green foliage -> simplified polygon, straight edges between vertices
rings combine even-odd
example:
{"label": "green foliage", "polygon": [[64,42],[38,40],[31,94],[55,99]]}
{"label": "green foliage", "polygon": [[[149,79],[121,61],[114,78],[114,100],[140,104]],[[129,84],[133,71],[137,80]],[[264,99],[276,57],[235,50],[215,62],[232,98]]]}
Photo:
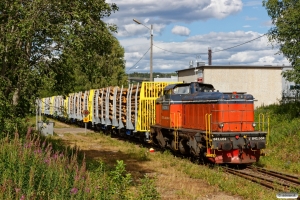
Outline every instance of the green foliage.
{"label": "green foliage", "polygon": [[299,59],[300,51],[299,35],[300,15],[300,1],[296,0],[263,0],[263,4],[266,7],[268,14],[272,18],[272,23],[276,26],[269,30],[269,40],[278,42],[280,46],[280,50],[287,58],[291,63],[293,67],[293,70],[288,71],[283,74],[288,80],[293,81],[300,84],[300,57]]}
{"label": "green foliage", "polygon": [[[124,50],[113,35],[116,30],[116,25],[103,23],[103,19],[110,16],[112,12],[118,11],[118,7],[114,4],[109,4],[102,0],[86,1],[55,1],[57,0],[30,1],[4,0],[0,2],[0,134],[4,131],[12,133],[22,125],[15,120],[35,111],[35,98],[42,96],[50,96],[56,94],[66,94],[75,90],[82,90],[103,87],[101,86],[124,84],[126,80],[124,69]],[[12,124],[15,124],[12,129]]]}
{"label": "green foliage", "polygon": [[262,107],[257,110],[256,114],[261,113],[269,114],[270,118],[270,140],[266,150],[267,156],[261,158],[258,164],[278,170],[282,170],[294,173],[300,173],[300,150],[300,143],[297,141],[300,141],[300,103],[298,102],[289,103],[280,105],[271,105],[266,107]]}
{"label": "green foliage", "polygon": [[141,184],[139,188],[138,189],[138,198],[136,199],[143,200],[155,200],[160,199],[160,194],[157,192],[155,182],[156,179],[151,179],[150,177],[146,176],[145,175],[143,179],[141,179]]}

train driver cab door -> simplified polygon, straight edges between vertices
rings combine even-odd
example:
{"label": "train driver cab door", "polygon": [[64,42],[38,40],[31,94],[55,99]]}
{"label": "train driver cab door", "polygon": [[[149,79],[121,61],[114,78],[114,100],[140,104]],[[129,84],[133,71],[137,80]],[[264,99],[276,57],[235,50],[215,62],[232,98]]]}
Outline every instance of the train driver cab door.
{"label": "train driver cab door", "polygon": [[170,127],[170,109],[171,99],[172,89],[167,89],[169,90],[164,90],[163,98],[162,103],[161,120],[161,125],[165,127]]}

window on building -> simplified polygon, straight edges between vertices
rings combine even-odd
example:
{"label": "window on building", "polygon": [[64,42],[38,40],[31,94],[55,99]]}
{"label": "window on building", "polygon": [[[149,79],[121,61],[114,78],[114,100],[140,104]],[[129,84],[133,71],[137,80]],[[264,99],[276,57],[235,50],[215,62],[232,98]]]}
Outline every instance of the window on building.
{"label": "window on building", "polygon": [[299,90],[300,89],[300,85],[290,85],[290,90]]}

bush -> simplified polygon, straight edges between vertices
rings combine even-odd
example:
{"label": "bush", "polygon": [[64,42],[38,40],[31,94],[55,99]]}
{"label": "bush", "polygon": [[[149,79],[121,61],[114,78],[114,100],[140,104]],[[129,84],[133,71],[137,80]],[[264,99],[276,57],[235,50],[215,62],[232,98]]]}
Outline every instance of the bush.
{"label": "bush", "polygon": [[155,179],[152,179],[147,176],[146,176],[142,179],[141,180],[141,185],[138,189],[138,195],[137,199],[144,200],[155,200],[160,198],[160,196],[156,189],[155,183]]}
{"label": "bush", "polygon": [[257,109],[256,114],[263,113],[270,115],[270,141],[268,146],[266,152],[268,152],[266,157],[261,158],[258,164],[260,165],[278,170],[288,171],[294,173],[300,173],[300,161],[299,163],[300,155],[300,143],[297,141],[300,141],[300,102],[292,102],[288,103],[279,105],[272,105],[264,107]]}

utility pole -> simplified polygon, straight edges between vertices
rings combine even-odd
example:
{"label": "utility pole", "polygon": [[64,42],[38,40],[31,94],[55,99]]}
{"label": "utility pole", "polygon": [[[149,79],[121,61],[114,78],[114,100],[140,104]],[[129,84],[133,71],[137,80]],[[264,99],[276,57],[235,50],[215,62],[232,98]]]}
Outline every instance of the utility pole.
{"label": "utility pole", "polygon": [[151,23],[151,44],[150,59],[150,81],[153,81],[153,26]]}
{"label": "utility pole", "polygon": [[150,30],[150,37],[151,41],[150,46],[150,81],[153,81],[153,24],[151,24],[151,28],[150,28],[139,21],[135,19],[133,19],[134,22],[138,24],[142,25],[148,29]]}

